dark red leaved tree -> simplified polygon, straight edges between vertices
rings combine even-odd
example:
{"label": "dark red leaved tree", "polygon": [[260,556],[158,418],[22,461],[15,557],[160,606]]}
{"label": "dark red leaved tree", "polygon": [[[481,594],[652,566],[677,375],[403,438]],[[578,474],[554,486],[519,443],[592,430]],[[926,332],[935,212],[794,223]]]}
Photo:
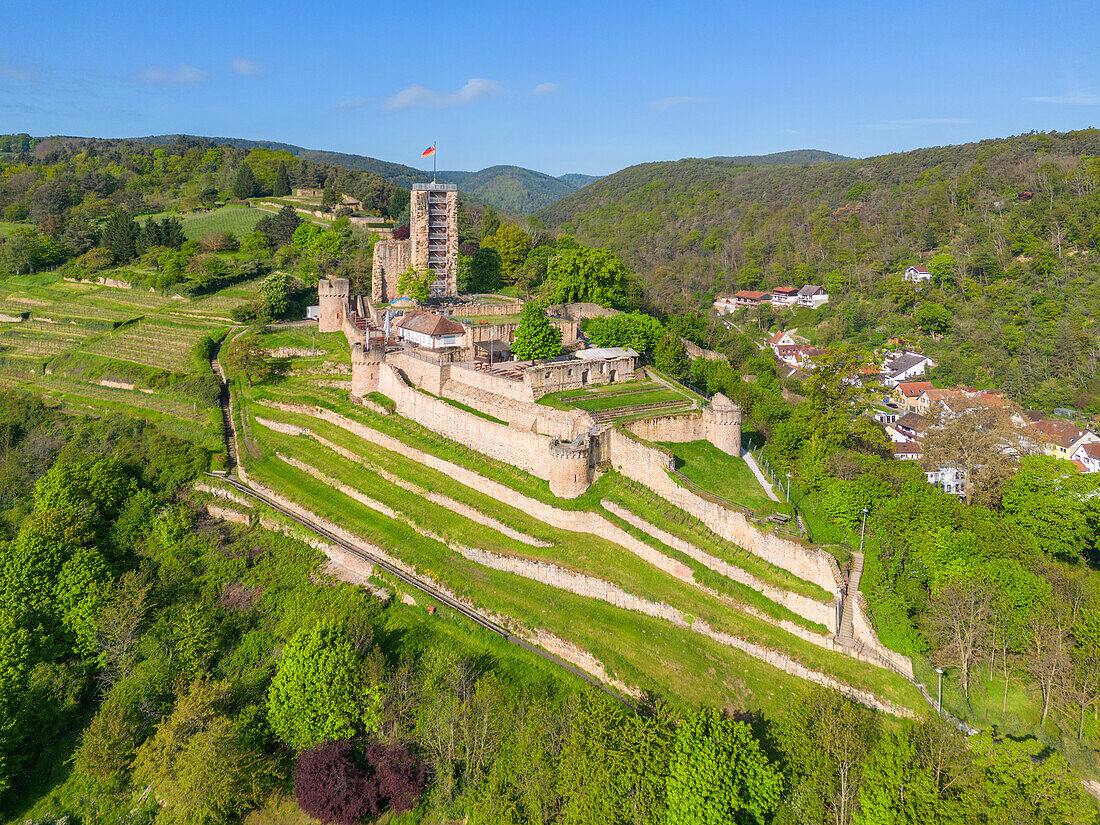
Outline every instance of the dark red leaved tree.
{"label": "dark red leaved tree", "polygon": [[352,742],[346,740],[324,743],[300,753],[293,774],[295,796],[302,811],[328,825],[357,825],[363,818],[376,816],[380,811],[377,782],[367,769],[356,758]]}
{"label": "dark red leaved tree", "polygon": [[426,787],[427,777],[425,768],[416,758],[406,744],[395,744],[387,745],[371,742],[364,747],[364,755],[374,771],[374,778],[377,783],[379,796],[384,800],[386,807],[396,813],[402,812],[413,808]]}

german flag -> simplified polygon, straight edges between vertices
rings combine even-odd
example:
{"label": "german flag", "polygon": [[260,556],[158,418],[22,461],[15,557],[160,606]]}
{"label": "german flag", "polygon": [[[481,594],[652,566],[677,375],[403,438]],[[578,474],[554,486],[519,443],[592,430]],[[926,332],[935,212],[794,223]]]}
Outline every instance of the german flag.
{"label": "german flag", "polygon": [[434,155],[436,151],[436,147],[434,143],[429,147],[422,152],[421,157],[424,158]]}

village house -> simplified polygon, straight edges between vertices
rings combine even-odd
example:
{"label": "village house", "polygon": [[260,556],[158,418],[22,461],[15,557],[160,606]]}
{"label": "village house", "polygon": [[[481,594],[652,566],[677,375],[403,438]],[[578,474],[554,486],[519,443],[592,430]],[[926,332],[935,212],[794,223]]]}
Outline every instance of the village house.
{"label": "village house", "polygon": [[718,315],[722,315],[729,314],[733,312],[737,309],[737,305],[733,297],[720,297],[714,301],[713,306]]}
{"label": "village house", "polygon": [[928,426],[926,420],[918,414],[908,412],[903,415],[895,422],[894,427],[904,436],[909,440],[918,440],[924,437],[926,434]]}
{"label": "village house", "polygon": [[1100,444],[1100,436],[1088,430],[1082,429],[1068,421],[1047,418],[1030,423],[1026,428],[1023,438],[1030,442],[1045,454],[1066,460],[1072,460],[1074,455],[1085,445]]}
{"label": "village house", "polygon": [[900,460],[919,460],[923,454],[923,448],[920,442],[914,441],[904,441],[892,444],[892,451],[895,459]]}
{"label": "village house", "polygon": [[957,468],[943,467],[936,470],[924,472],[929,483],[946,493],[964,497],[966,493],[966,472]]}
{"label": "village house", "polygon": [[905,281],[915,283],[919,283],[924,281],[931,280],[932,276],[928,268],[922,265],[911,265],[905,269],[902,274]]}
{"label": "village house", "polygon": [[889,387],[895,387],[904,382],[908,382],[912,378],[923,375],[926,369],[935,366],[935,361],[920,353],[906,351],[901,353],[887,353],[882,370],[883,381]]}
{"label": "village house", "polygon": [[927,410],[927,398],[923,402],[923,410],[921,407],[925,392],[934,388],[931,382],[900,382],[894,386],[895,394],[904,408],[911,412],[920,413]]}
{"label": "village house", "polygon": [[1093,473],[1100,472],[1100,443],[1096,442],[1080,443],[1070,456],[1070,460],[1074,461],[1085,473]]}
{"label": "village house", "polygon": [[435,350],[451,347],[459,347],[463,345],[467,328],[462,324],[433,313],[417,312],[405,315],[393,325],[398,338],[419,347]]}
{"label": "village house", "polygon": [[829,296],[826,292],[823,287],[816,285],[805,285],[798,290],[797,297],[797,301],[799,306],[807,307],[816,309],[829,302]]}
{"label": "village house", "polygon": [[771,296],[769,292],[765,292],[748,290],[738,291],[734,296],[735,308],[748,307],[756,307],[762,304],[770,301]]}
{"label": "village house", "polygon": [[771,289],[771,305],[778,307],[790,307],[795,306],[798,302],[798,288],[787,286],[784,286]]}

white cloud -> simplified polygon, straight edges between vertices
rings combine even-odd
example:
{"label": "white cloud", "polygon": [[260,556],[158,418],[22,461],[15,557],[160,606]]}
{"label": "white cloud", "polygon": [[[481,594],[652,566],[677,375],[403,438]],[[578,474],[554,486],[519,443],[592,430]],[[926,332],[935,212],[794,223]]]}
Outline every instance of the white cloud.
{"label": "white cloud", "polygon": [[1083,90],[1076,90],[1062,95],[1052,96],[1045,96],[1027,97],[1026,100],[1032,102],[1055,104],[1086,105],[1096,105],[1100,104],[1100,96]]}
{"label": "white cloud", "polygon": [[928,126],[943,125],[952,125],[972,123],[972,119],[952,117],[931,117],[927,118],[902,119],[883,121],[878,123],[870,124],[867,128],[883,130],[898,130]]}
{"label": "white cloud", "polygon": [[469,79],[460,89],[453,92],[439,92],[417,84],[412,84],[384,101],[382,107],[386,111],[391,111],[408,108],[439,108],[471,104],[495,96],[501,92],[500,84],[492,80],[480,78]]}
{"label": "white cloud", "polygon": [[560,84],[549,82],[544,82],[536,85],[533,90],[533,94],[537,96],[541,96],[554,94],[560,91],[561,87]]}
{"label": "white cloud", "polygon": [[338,111],[361,107],[376,103],[378,99],[373,97],[361,97],[339,102],[333,108]]}
{"label": "white cloud", "polygon": [[652,109],[658,112],[665,112],[674,107],[698,105],[711,102],[715,99],[710,96],[687,95],[685,96],[672,96],[662,98],[652,101],[650,105]]}
{"label": "white cloud", "polygon": [[140,78],[146,82],[166,84],[188,84],[200,82],[209,79],[210,75],[194,66],[186,63],[181,63],[176,67],[148,66],[140,72]]}
{"label": "white cloud", "polygon": [[264,73],[265,67],[257,62],[247,58],[237,58],[232,61],[232,69],[239,74],[250,76],[258,76]]}

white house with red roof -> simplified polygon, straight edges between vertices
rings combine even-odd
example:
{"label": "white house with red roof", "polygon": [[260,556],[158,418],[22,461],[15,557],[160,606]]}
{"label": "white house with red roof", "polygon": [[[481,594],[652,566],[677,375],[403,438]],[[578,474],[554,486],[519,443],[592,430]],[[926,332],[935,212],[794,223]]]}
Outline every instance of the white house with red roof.
{"label": "white house with red roof", "polygon": [[902,274],[905,281],[915,283],[919,283],[923,281],[931,280],[932,275],[927,267],[922,265],[911,265],[904,270]]}
{"label": "white house with red roof", "polygon": [[1079,443],[1069,458],[1076,463],[1086,472],[1091,473],[1100,472],[1100,443],[1095,442]]}
{"label": "white house with red roof", "polygon": [[749,290],[738,291],[733,297],[736,307],[754,307],[759,306],[764,303],[770,302],[771,294],[768,292]]}

